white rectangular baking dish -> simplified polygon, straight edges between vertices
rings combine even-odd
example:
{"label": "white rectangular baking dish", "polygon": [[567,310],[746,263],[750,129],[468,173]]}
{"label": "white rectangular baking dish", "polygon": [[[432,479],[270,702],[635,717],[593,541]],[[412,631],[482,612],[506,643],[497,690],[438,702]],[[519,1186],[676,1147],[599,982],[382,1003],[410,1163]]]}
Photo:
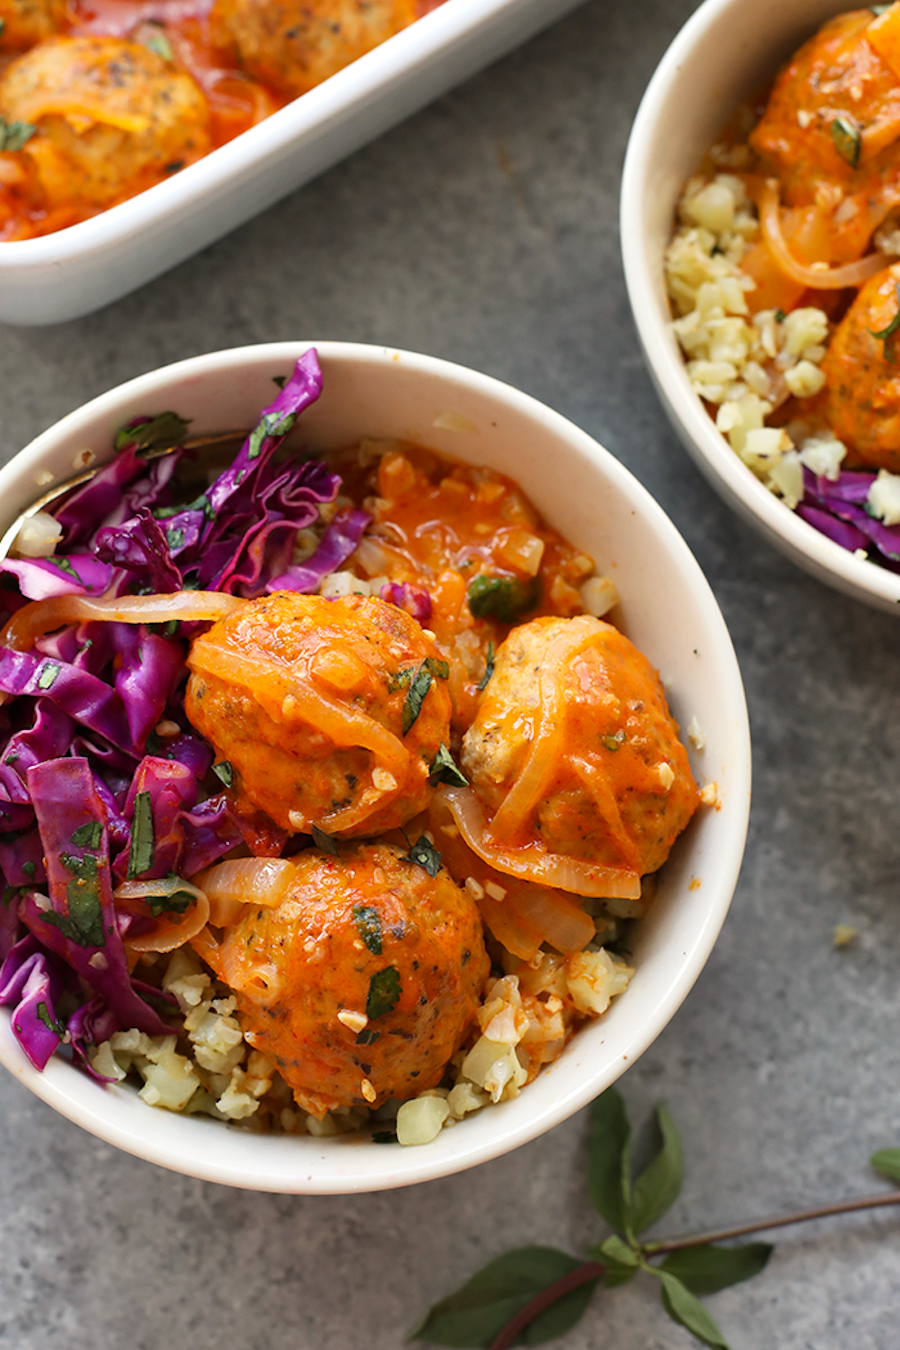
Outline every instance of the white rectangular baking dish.
{"label": "white rectangular baking dish", "polygon": [[580,0],[447,0],[444,4],[281,110],[178,175],[93,218],[46,237],[0,244],[0,321],[36,326],[72,319],[110,303],[203,248],[503,54],[574,7]]}

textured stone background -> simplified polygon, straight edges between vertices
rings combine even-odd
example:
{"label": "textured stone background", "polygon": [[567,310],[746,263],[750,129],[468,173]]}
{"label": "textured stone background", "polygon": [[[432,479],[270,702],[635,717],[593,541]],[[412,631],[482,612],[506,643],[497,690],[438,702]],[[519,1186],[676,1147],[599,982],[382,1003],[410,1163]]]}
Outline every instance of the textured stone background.
{"label": "textured stone background", "polygon": [[[900,1142],[898,803],[900,799],[900,629],[890,616],[863,608],[805,577],[728,512],[699,477],[665,424],[637,349],[622,282],[617,233],[618,182],[629,125],[654,64],[692,7],[690,0],[593,0],[559,25],[216,246],[123,302],[79,322],[42,330],[0,330],[3,456],[89,397],[158,364],[222,346],[299,336],[375,341],[444,356],[495,374],[544,400],[604,442],[652,491],[692,545],[725,611],[744,671],[755,740],[755,796],[746,862],[729,920],[705,973],[667,1031],[621,1084],[636,1119],[665,1096],[685,1132],[688,1177],[666,1230],[706,1226],[878,1187],[865,1164],[872,1149]],[[506,1247],[535,1239],[577,1250],[598,1233],[584,1189],[587,1119],[582,1115],[512,1155],[461,1176],[395,1193],[326,1199],[247,1194],[169,1174],[119,1153],[70,1125],[4,1075],[0,1087],[0,1350],[226,1350],[236,1346],[283,1350],[397,1350],[425,1308]],[[710,1301],[736,1350],[892,1350],[900,1344],[900,1218],[887,1211],[785,1232],[765,1276]],[[602,1297],[566,1343],[571,1350],[680,1350],[693,1342],[665,1319],[653,1292],[636,1283]],[[838,921],[859,926],[858,944],[836,952],[830,934]]]}

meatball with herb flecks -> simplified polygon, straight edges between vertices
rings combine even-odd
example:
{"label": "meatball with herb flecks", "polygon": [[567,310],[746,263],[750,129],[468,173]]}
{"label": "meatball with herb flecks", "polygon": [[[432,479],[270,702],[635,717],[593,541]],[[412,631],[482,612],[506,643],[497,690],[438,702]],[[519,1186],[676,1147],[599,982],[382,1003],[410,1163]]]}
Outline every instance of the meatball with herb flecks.
{"label": "meatball with herb flecks", "polygon": [[436,1086],[475,1019],[489,969],[480,919],[474,902],[439,865],[439,854],[426,853],[426,867],[384,843],[343,848],[336,857],[312,849],[294,859],[295,876],[276,906],[247,905],[240,919],[217,939],[210,931],[194,946],[234,993],[247,1041],[276,1064],[302,1108],[320,1118],[335,1107],[376,1107],[389,1098],[405,1100]]}
{"label": "meatball with herb flecks", "polygon": [[208,101],[194,80],[151,49],[117,37],[54,37],[14,60],[0,76],[0,114],[9,122],[23,122],[35,128],[22,151],[33,163],[48,206],[79,204],[99,208],[143,190],[204,155],[210,148]]}
{"label": "meatball with herb flecks", "polygon": [[215,0],[210,17],[214,37],[219,45],[234,52],[246,73],[292,98],[301,95],[413,22],[417,16],[414,0],[322,0],[314,6],[294,0]]}
{"label": "meatball with herb flecks", "polygon": [[462,765],[476,794],[494,813],[489,827],[496,843],[523,849],[537,842],[550,852],[644,875],[659,868],[699,803],[699,795],[677,727],[667,707],[660,679],[648,660],[615,627],[588,616],[573,618],[538,618],[513,630],[496,652],[493,672],[482,696],[476,716],[463,741]]}
{"label": "meatball with herb flecks", "polygon": [[449,740],[450,701],[447,668],[430,637],[408,613],[380,599],[358,596],[335,599],[279,592],[244,606],[193,642],[185,709],[191,722],[232,766],[240,793],[285,829],[308,832],[315,826],[327,833],[345,836],[376,833],[402,825],[428,805],[430,771],[442,744]]}

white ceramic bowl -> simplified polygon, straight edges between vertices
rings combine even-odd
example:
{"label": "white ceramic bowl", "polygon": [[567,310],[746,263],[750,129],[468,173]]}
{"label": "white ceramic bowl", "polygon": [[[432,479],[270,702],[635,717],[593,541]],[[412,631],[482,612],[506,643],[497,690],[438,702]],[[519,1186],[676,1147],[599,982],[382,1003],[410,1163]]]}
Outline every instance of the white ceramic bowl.
{"label": "white ceramic bowl", "polygon": [[72,319],[114,301],[213,242],[565,14],[580,0],[449,0],[252,129],[171,178],[93,218],[46,237],[0,244],[0,321],[23,325],[41,325]]}
{"label": "white ceramic bowl", "polygon": [[790,510],[765,487],[725,442],[690,385],[682,356],[671,328],[663,276],[663,254],[672,232],[675,206],[680,192],[741,101],[757,93],[790,54],[828,18],[853,6],[836,0],[705,0],[671,44],[646,90],[631,133],[625,162],[621,198],[621,234],[625,274],[630,301],[647,362],[664,406],[683,444],[721,496],[789,558],[829,585],[873,605],[899,613],[900,576],[845,551]]}
{"label": "white ceramic bowl", "polygon": [[[7,1009],[0,1014],[0,1063],[56,1110],[111,1143],[163,1166],[211,1180],[264,1190],[323,1193],[388,1188],[453,1173],[517,1147],[566,1118],[614,1081],[659,1034],[684,999],[705,964],[726,915],[742,859],[749,810],[750,762],[748,722],[740,674],[722,615],[697,563],[670,521],[636,480],[589,436],[532,398],[483,375],[431,358],[377,347],[316,342],[324,373],[324,395],[302,417],[294,434],[314,449],[350,444],[363,437],[404,437],[467,461],[487,464],[516,478],[548,519],[614,577],[623,599],[616,617],[668,680],[674,712],[684,726],[695,715],[708,738],[704,751],[693,756],[696,778],[718,783],[719,807],[700,810],[664,868],[653,910],[635,930],[633,983],[604,1018],[578,1032],[563,1055],[512,1102],[489,1108],[421,1147],[379,1146],[367,1140],[255,1135],[209,1120],[149,1109],[129,1086],[100,1086],[59,1058],[35,1073],[13,1039]],[[77,452],[88,445],[106,459],[113,430],[132,415],[171,409],[192,420],[191,434],[250,426],[272,395],[272,375],[287,373],[308,342],[251,347],[197,357],[138,378],[96,399],[46,431],[0,472],[1,530],[38,494],[38,478],[48,471],[59,481],[71,476]],[[465,420],[472,431],[447,430],[436,425],[448,411]]]}

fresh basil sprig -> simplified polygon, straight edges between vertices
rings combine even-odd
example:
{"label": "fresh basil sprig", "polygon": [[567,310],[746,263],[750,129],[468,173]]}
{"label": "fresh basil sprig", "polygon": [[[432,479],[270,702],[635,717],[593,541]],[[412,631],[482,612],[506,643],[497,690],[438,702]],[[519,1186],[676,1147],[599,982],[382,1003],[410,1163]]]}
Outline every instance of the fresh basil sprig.
{"label": "fresh basil sprig", "polygon": [[[506,1350],[517,1344],[535,1345],[566,1333],[583,1317],[598,1284],[609,1290],[643,1272],[659,1281],[662,1305],[668,1316],[713,1350],[729,1350],[724,1335],[700,1296],[714,1293],[754,1277],[764,1269],[774,1247],[759,1241],[724,1247],[719,1242],[827,1215],[900,1204],[899,1190],[743,1224],[711,1233],[656,1240],[642,1240],[642,1233],[660,1220],[679,1196],[683,1174],[682,1149],[677,1127],[664,1103],[655,1108],[659,1146],[653,1158],[635,1178],[632,1166],[630,1128],[621,1095],[610,1087],[592,1105],[588,1189],[595,1208],[616,1231],[591,1248],[583,1261],[550,1247],[522,1247],[492,1261],[454,1293],[435,1304],[409,1338],[441,1345]],[[900,1185],[900,1147],[876,1152],[869,1161],[875,1170]]]}

